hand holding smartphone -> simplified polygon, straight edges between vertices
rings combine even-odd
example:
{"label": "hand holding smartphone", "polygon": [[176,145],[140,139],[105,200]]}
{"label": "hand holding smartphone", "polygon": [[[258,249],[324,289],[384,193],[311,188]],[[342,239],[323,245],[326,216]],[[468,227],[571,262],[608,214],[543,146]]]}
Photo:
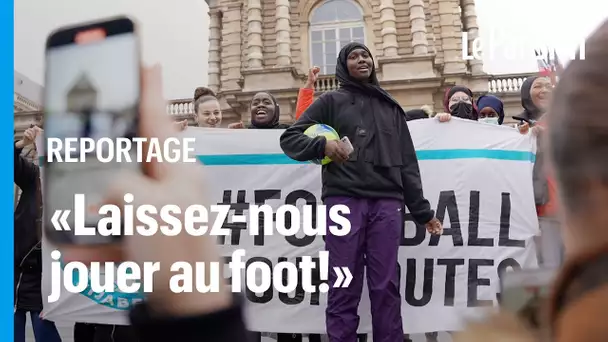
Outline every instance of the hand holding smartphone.
{"label": "hand holding smartphone", "polygon": [[351,143],[348,137],[346,136],[345,136],[340,139],[340,142],[342,146],[346,151],[349,156],[354,150],[354,148]]}

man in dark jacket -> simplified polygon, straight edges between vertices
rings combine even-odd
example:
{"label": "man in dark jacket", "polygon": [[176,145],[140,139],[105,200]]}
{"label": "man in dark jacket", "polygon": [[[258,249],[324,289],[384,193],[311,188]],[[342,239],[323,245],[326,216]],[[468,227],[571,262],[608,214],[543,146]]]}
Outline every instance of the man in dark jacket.
{"label": "man in dark jacket", "polygon": [[14,292],[15,296],[14,309],[14,326],[15,342],[25,342],[25,334],[26,316],[29,312],[35,336],[37,342],[51,342],[62,341],[53,322],[40,318],[42,307],[41,282],[42,268],[41,239],[41,229],[42,199],[40,185],[40,170],[38,166],[24,158],[21,154],[23,148],[33,143],[38,133],[41,132],[40,128],[34,126],[26,130],[23,138],[14,144],[14,180],[16,184],[22,191],[19,201],[14,213]]}

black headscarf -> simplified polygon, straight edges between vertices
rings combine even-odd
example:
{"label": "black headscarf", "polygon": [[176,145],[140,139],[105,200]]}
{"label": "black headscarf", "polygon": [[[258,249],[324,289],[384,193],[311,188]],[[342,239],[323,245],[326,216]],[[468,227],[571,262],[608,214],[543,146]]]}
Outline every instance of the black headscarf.
{"label": "black headscarf", "polygon": [[[279,123],[280,115],[280,108],[278,103],[275,97],[271,93],[265,92],[261,92],[268,95],[271,99],[274,105],[274,112],[273,116],[269,122],[265,123],[256,123],[252,114],[250,113],[251,117],[250,121],[251,125],[247,128],[252,129],[284,129],[290,126],[289,125],[281,124]],[[250,107],[250,111],[251,113],[251,105]]]}
{"label": "black headscarf", "polygon": [[369,54],[373,61],[370,50],[363,44],[356,42],[351,42],[343,47],[338,55],[336,69],[336,77],[341,87],[349,90],[368,91],[373,92],[376,96],[380,95],[381,97],[385,96],[384,94],[392,99],[389,94],[379,87],[379,82],[377,78],[374,62],[372,64],[372,70],[369,79],[369,83],[362,82],[352,77],[348,71],[347,62],[349,54],[356,49],[363,49]]}
{"label": "black headscarf", "polygon": [[535,121],[539,119],[542,114],[542,110],[535,105],[534,104],[531,97],[531,89],[534,82],[539,76],[531,76],[526,79],[523,83],[521,87],[521,103],[524,111],[518,115],[513,117],[514,119],[528,121],[528,120]]}
{"label": "black headscarf", "polygon": [[[390,135],[380,134],[380,127],[390,127],[394,126],[395,118],[395,113],[401,115],[405,125],[405,113],[400,105],[390,94],[380,87],[370,50],[365,45],[355,42],[351,42],[343,47],[338,55],[336,69],[336,78],[340,84],[341,89],[358,94],[365,98],[371,97],[377,101],[388,103],[388,107],[392,107],[394,109],[392,113],[386,113],[380,112],[380,108],[376,108],[372,105],[369,112],[362,115],[365,126],[369,132],[369,137],[362,147],[367,161],[372,162],[375,166],[386,167],[391,167],[398,163],[402,163],[401,155],[399,150],[400,146],[395,146],[396,143]],[[349,54],[356,49],[362,49],[366,51],[372,59],[372,69],[368,82],[363,82],[356,79],[349,74],[347,63]],[[355,97],[353,96],[353,103],[355,103]]]}
{"label": "black headscarf", "polygon": [[[473,93],[468,87],[456,85],[448,89],[446,92],[444,100],[444,108],[446,112],[458,117],[465,119],[476,120],[478,119],[478,112],[474,101],[473,100]],[[452,106],[456,108],[449,108],[450,99],[456,92],[464,92],[469,96],[471,100],[471,104],[461,102]]]}

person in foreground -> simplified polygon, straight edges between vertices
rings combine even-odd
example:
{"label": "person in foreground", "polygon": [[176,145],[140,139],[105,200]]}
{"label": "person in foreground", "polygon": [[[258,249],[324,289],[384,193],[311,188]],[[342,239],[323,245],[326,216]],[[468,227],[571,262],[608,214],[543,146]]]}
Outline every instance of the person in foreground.
{"label": "person in foreground", "polygon": [[[297,122],[285,131],[280,138],[281,149],[292,159],[306,161],[328,157],[333,161],[323,167],[323,181],[322,198],[328,209],[334,205],[345,205],[351,209],[347,216],[351,224],[351,231],[345,236],[326,235],[326,248],[329,253],[329,267],[347,266],[354,276],[349,288],[329,288],[326,314],[327,333],[331,342],[356,342],[359,322],[358,307],[362,293],[364,269],[366,264],[371,304],[374,341],[403,342],[400,287],[400,274],[397,263],[400,236],[404,221],[404,202],[414,219],[431,233],[438,234],[442,231],[441,223],[436,219],[428,201],[424,198],[418,163],[403,109],[388,93],[379,86],[372,57],[367,47],[359,43],[350,43],[343,47],[338,56],[336,74],[341,88],[322,95],[307,108]],[[308,127],[319,123],[331,126],[342,136],[348,136],[355,150],[349,156],[341,142],[322,137],[310,138],[303,133]],[[329,282],[333,284],[338,276],[330,271]],[[336,224],[328,219],[328,225]]]}
{"label": "person in foreground", "polygon": [[[82,262],[127,260],[137,262],[142,268],[145,261],[159,261],[161,265],[153,280],[154,291],[147,294],[145,302],[135,306],[130,313],[130,320],[141,342],[198,342],[202,341],[225,342],[236,342],[247,341],[247,333],[244,322],[241,297],[232,294],[228,285],[222,282],[217,293],[173,293],[169,288],[169,279],[173,275],[169,266],[178,261],[190,262],[193,266],[195,262],[221,262],[215,239],[207,235],[196,237],[183,233],[170,237],[159,234],[148,237],[135,235],[125,236],[121,246],[85,247],[69,247],[63,252],[67,260],[78,260]],[[200,165],[163,163],[148,165],[149,177],[136,173],[117,174],[115,182],[108,193],[107,203],[121,204],[125,193],[132,193],[136,199],[134,205],[145,203],[160,207],[169,204],[176,205],[184,210],[192,204],[212,204],[205,195],[206,184],[200,176]],[[142,137],[157,137],[161,142],[175,134],[176,128],[171,125],[170,119],[165,113],[160,68],[156,67],[143,72],[143,79],[140,129]],[[203,189],[198,192],[191,189]]]}
{"label": "person in foreground", "polygon": [[492,321],[474,325],[455,341],[471,342],[484,341],[509,341],[602,342],[608,340],[608,326],[605,319],[608,314],[608,215],[606,209],[608,202],[608,110],[605,105],[605,98],[608,91],[608,69],[605,64],[608,57],[608,21],[605,21],[585,42],[586,55],[584,60],[572,60],[560,78],[552,98],[546,131],[548,140],[547,155],[553,166],[561,206],[560,211],[567,258],[554,285],[548,305],[540,338],[531,333],[526,326],[512,316],[495,317]]}

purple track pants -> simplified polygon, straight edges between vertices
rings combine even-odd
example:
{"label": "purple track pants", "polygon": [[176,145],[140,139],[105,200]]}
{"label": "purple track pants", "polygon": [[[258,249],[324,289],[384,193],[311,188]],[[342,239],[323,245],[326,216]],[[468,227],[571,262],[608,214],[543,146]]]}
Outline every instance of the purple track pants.
{"label": "purple track pants", "polygon": [[[329,233],[326,237],[326,249],[329,253],[329,281],[330,287],[326,312],[326,326],[330,342],[356,342],[359,323],[358,308],[362,293],[365,267],[370,298],[374,342],[403,342],[402,316],[401,316],[400,275],[398,271],[398,254],[400,235],[403,224],[403,202],[392,199],[365,199],[345,197],[329,197],[324,200],[328,211],[327,217],[329,226],[334,224],[329,217],[329,207],[340,204],[350,207],[350,215],[345,215],[351,222],[351,231],[346,237],[334,236]],[[332,288],[337,278],[332,267],[348,267],[354,277],[348,288]]]}

